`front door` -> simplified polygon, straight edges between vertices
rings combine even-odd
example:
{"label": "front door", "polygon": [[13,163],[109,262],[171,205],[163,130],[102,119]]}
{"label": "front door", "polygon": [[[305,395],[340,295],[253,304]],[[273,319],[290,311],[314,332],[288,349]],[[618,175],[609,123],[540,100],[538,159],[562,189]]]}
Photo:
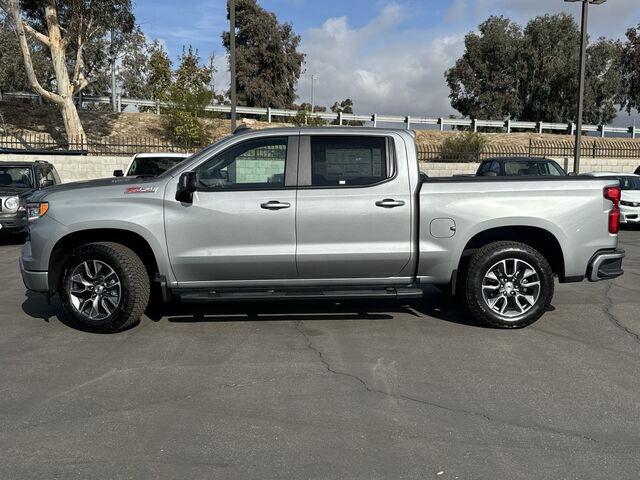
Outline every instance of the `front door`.
{"label": "front door", "polygon": [[166,191],[165,222],[169,256],[175,276],[181,287],[197,287],[258,284],[262,281],[296,279],[295,255],[296,243],[295,227],[296,195],[295,187],[298,151],[298,136],[282,136],[248,140],[235,145],[207,160],[196,168],[200,182],[199,190],[193,194],[193,204],[185,204],[175,200],[175,191]]}
{"label": "front door", "polygon": [[333,135],[313,135],[301,137],[300,145],[299,186],[297,206],[297,268],[302,279],[330,279],[338,283],[345,280],[366,279],[375,282],[409,276],[405,270],[411,260],[412,234],[412,200],[405,154],[395,156],[393,137]]}

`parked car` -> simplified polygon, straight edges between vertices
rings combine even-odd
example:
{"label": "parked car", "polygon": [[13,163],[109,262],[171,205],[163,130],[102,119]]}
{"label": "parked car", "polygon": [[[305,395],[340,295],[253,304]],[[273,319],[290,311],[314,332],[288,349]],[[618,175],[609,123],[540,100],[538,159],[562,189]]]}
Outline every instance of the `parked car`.
{"label": "parked car", "polygon": [[632,174],[620,174],[603,172],[589,173],[588,175],[599,178],[605,178],[619,181],[622,192],[620,204],[621,223],[628,224],[640,225],[640,175]]}
{"label": "parked car", "polygon": [[634,173],[637,175],[640,175],[640,165],[635,171]]}
{"label": "parked car", "polygon": [[26,200],[34,191],[61,183],[60,178],[54,166],[47,162],[36,161],[38,162],[0,162],[0,234],[21,234],[26,233],[28,225],[26,210]]}
{"label": "parked car", "polygon": [[183,161],[191,155],[183,153],[141,153],[134,155],[125,171],[121,170],[114,170],[114,177],[130,176],[145,177],[154,177],[159,175]]}
{"label": "parked car", "polygon": [[420,175],[413,134],[406,131],[360,128],[281,128],[235,134],[216,143],[158,177],[106,179],[57,187],[35,194],[29,206],[30,240],[24,246],[20,263],[26,288],[47,294],[58,293],[65,312],[86,328],[114,332],[134,325],[148,306],[151,278],[166,299],[175,296],[185,301],[323,298],[419,298],[428,285],[446,285],[459,294],[475,318],[495,327],[512,328],[530,325],[548,309],[553,296],[555,275],[560,282],[597,281],[621,276],[624,252],[617,249],[620,189],[616,180],[578,177],[467,178],[427,179]]}
{"label": "parked car", "polygon": [[544,176],[565,177],[567,175],[563,168],[556,162],[549,159],[530,157],[502,157],[487,159],[481,162],[476,175],[486,177],[496,176],[500,177],[505,176]]}

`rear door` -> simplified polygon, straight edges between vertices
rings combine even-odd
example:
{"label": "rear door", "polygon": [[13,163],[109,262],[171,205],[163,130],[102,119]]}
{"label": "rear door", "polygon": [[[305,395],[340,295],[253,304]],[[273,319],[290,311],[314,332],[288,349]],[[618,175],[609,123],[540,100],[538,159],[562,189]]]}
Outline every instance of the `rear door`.
{"label": "rear door", "polygon": [[349,279],[386,279],[404,276],[403,270],[411,259],[412,203],[404,142],[400,154],[396,155],[393,137],[369,135],[312,135],[301,137],[296,225],[297,247],[296,262],[300,279],[333,279],[338,281]]}

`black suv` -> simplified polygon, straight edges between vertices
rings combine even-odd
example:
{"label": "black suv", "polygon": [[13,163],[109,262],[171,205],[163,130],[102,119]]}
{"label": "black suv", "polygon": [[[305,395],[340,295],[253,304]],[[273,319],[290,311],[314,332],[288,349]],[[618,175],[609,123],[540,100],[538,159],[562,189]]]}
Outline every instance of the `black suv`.
{"label": "black suv", "polygon": [[0,162],[0,234],[16,234],[27,233],[28,221],[26,209],[26,200],[34,191],[61,183],[60,178],[54,166],[48,162],[37,161],[33,162]]}

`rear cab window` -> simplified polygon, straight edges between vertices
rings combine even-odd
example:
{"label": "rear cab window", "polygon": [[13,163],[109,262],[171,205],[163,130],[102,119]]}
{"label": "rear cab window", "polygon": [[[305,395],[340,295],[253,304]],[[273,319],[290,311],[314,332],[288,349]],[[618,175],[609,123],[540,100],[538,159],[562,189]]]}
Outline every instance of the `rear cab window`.
{"label": "rear cab window", "polygon": [[310,137],[309,146],[310,178],[307,185],[301,186],[324,187],[341,187],[374,185],[383,182],[393,176],[392,150],[389,145],[391,140],[386,137],[364,136],[339,136],[318,135]]}

